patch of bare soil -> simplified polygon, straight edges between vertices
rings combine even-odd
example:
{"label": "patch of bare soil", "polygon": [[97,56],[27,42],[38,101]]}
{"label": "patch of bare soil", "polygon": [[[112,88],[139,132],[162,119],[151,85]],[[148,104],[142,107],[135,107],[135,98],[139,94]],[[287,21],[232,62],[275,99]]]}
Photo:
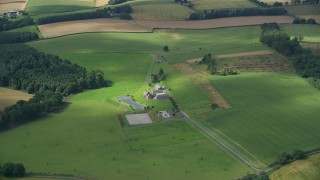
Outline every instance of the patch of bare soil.
{"label": "patch of bare soil", "polygon": [[279,54],[274,53],[276,54],[266,55],[251,56],[241,57],[237,57],[229,59],[220,59],[218,62],[218,68],[223,70],[224,69],[232,69],[236,71],[249,72],[289,72],[293,71],[292,63],[285,57]]}
{"label": "patch of bare soil", "polygon": [[29,0],[0,0],[0,13],[6,12],[14,10],[24,10],[28,1]]}
{"label": "patch of bare soil", "polygon": [[228,27],[240,26],[253,25],[257,25],[261,24],[266,23],[276,22],[281,24],[286,23],[292,23],[293,19],[292,17],[286,16],[253,16],[251,17],[241,17],[223,18],[207,20],[185,21],[163,21],[141,20],[136,20],[136,23],[151,28],[158,28],[163,29],[161,28],[174,29],[207,29],[211,28]]}
{"label": "patch of bare soil", "polygon": [[140,26],[132,21],[126,20],[106,19],[102,18],[100,19],[80,20],[76,21],[72,21],[42,25],[38,26],[39,29],[42,34],[45,38],[49,38],[56,37],[73,34],[91,32],[150,32],[153,30],[152,29]]}
{"label": "patch of bare soil", "polygon": [[216,56],[219,58],[226,58],[239,57],[250,56],[265,55],[273,54],[275,52],[271,50],[261,50],[263,51],[247,52],[242,53],[230,54],[226,54]]}
{"label": "patch of bare soil", "polygon": [[185,63],[181,63],[177,64],[172,65],[182,72],[186,74],[188,78],[190,78],[192,82],[198,86],[207,94],[212,98],[213,103],[216,103],[220,108],[227,109],[231,108],[231,106],[222,96],[210,83],[207,79],[207,73],[203,72],[195,71],[189,64]]}

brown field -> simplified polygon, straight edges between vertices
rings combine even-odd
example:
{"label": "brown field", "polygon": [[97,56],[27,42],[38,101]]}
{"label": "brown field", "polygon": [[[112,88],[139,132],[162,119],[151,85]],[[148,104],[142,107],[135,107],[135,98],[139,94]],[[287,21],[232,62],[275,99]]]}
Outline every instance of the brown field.
{"label": "brown field", "polygon": [[152,29],[144,27],[135,23],[132,21],[123,20],[107,19],[95,19],[93,20],[86,20],[72,21],[42,25],[38,26],[40,31],[45,38],[48,38],[61,36],[79,33],[92,32],[150,32],[153,30]]}
{"label": "brown field", "polygon": [[212,98],[212,102],[217,104],[220,108],[227,109],[231,108],[231,106],[222,96],[210,83],[207,78],[208,74],[206,72],[198,71],[194,70],[188,63],[181,63],[177,64],[174,64],[173,66],[182,72],[186,74],[186,75],[193,83],[199,87],[207,94]]}
{"label": "brown field", "polygon": [[108,1],[106,0],[95,0],[95,7],[100,7],[106,5]]}
{"label": "brown field", "polygon": [[279,54],[275,53],[273,54],[267,55],[247,56],[243,56],[219,59],[218,62],[218,69],[220,70],[224,70],[225,68],[232,69],[236,71],[245,72],[289,72],[293,71],[292,63],[285,57]]}
{"label": "brown field", "polygon": [[29,100],[32,96],[32,95],[19,91],[6,88],[4,88],[0,87],[0,111],[4,110],[4,108],[14,104],[18,101],[21,100]]}
{"label": "brown field", "polygon": [[303,42],[301,43],[302,47],[309,49],[315,54],[320,55],[320,43],[315,43]]}
{"label": "brown field", "polygon": [[[262,50],[262,51],[246,52],[242,53],[228,54],[217,55],[216,57],[219,58],[227,58],[244,57],[252,56],[265,55],[269,55],[274,53],[274,51],[268,50]],[[193,59],[187,60],[188,63],[193,63],[198,62],[202,59],[200,58],[197,58]]]}
{"label": "brown field", "polygon": [[11,11],[15,9],[24,10],[28,1],[29,0],[0,0],[0,13],[5,12]]}
{"label": "brown field", "polygon": [[257,25],[265,23],[275,22],[283,24],[284,23],[292,23],[293,19],[292,17],[286,16],[257,16],[253,17],[242,17],[222,18],[209,20],[191,21],[155,21],[141,20],[137,20],[136,23],[145,26],[152,28],[175,29],[205,29],[214,28],[227,27],[240,26],[253,25]]}

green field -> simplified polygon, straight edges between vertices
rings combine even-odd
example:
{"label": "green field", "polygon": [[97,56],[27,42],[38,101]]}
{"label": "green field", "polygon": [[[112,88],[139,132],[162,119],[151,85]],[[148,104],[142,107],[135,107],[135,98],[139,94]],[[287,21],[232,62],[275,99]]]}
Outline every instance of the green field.
{"label": "green field", "polygon": [[229,1],[221,0],[196,0],[191,2],[196,6],[192,7],[197,10],[201,10],[220,9],[224,9],[241,8],[246,8],[257,7],[255,4],[250,2],[251,1],[243,0],[227,0]]}
{"label": "green field", "polygon": [[297,24],[293,24],[289,25],[281,25],[282,30],[293,37],[294,36],[302,35],[304,37],[303,41],[308,42],[320,42],[320,27],[319,25],[315,25]]}
{"label": "green field", "polygon": [[94,7],[94,0],[53,0],[28,0],[27,7],[26,5],[26,10],[32,15],[44,14],[61,12],[72,11],[82,9],[90,8]]}
{"label": "green field", "polygon": [[300,160],[292,163],[283,167],[282,167],[274,172],[270,175],[271,180],[288,180],[286,179],[295,180],[307,179],[310,180],[316,180],[320,179],[320,154],[316,154],[311,156],[304,160]]}
{"label": "green field", "polygon": [[36,25],[31,25],[33,26],[28,26],[16,29],[11,30],[8,32],[34,32],[38,34],[39,38],[43,38],[42,34],[41,33],[38,29]]}
{"label": "green field", "polygon": [[151,20],[184,20],[188,18],[191,13],[191,10],[190,10],[185,6],[178,4],[173,3],[170,3],[166,4],[150,4],[145,5],[133,6],[133,11],[132,16],[134,19]]}
{"label": "green field", "polygon": [[267,164],[271,163],[275,158],[278,153],[285,151],[292,151],[296,149],[311,150],[320,146],[319,138],[320,134],[318,130],[320,126],[318,104],[320,97],[320,92],[312,87],[307,80],[300,78],[296,74],[286,73],[242,73],[241,75],[229,77],[210,77],[210,80],[215,87],[225,98],[232,105],[232,109],[207,114],[205,119],[215,128],[242,146],[263,162]]}
{"label": "green field", "polygon": [[[93,33],[74,35],[51,39],[29,43],[32,46],[42,51],[56,54],[71,53],[111,52],[126,52],[134,53],[138,52],[143,53],[157,53],[163,55],[171,62],[177,62],[189,59],[200,57],[207,53],[222,54],[256,51],[268,49],[267,47],[259,43],[258,40],[260,29],[258,26],[249,26],[247,27],[225,28],[206,30],[161,30],[154,33]],[[170,50],[168,53],[164,53],[162,49],[166,45],[168,45]]]}
{"label": "green field", "polygon": [[[113,72],[106,72],[105,78],[114,81],[114,87],[89,91],[75,95],[69,107],[62,112],[51,114],[47,118],[18,127],[13,130],[0,133],[0,144],[7,144],[0,149],[0,164],[8,161],[24,163],[28,171],[40,172],[74,174],[105,179],[166,179],[170,178],[179,179],[209,179],[214,176],[220,179],[231,179],[251,171],[244,165],[208,139],[194,128],[188,122],[182,121],[162,122],[151,125],[138,127],[127,127],[121,128],[116,116],[124,113],[128,110],[119,104],[115,99],[118,95],[133,94],[143,85],[152,57],[147,54],[127,54],[93,53],[91,54],[63,54],[62,57],[68,58],[90,69],[99,68]],[[20,139],[24,141],[12,141],[12,139]],[[182,75],[174,76],[184,78]]]}

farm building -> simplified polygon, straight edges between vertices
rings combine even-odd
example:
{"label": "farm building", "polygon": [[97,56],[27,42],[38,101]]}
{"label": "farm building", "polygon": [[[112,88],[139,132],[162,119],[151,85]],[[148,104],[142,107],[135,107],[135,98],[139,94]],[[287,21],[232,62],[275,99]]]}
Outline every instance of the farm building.
{"label": "farm building", "polygon": [[157,95],[153,98],[156,100],[169,100],[170,98],[171,97],[167,94],[163,93],[160,93],[156,94]]}
{"label": "farm building", "polygon": [[15,10],[6,12],[0,14],[0,17],[9,17],[9,18],[17,16],[23,16],[25,14],[24,11],[20,10]]}

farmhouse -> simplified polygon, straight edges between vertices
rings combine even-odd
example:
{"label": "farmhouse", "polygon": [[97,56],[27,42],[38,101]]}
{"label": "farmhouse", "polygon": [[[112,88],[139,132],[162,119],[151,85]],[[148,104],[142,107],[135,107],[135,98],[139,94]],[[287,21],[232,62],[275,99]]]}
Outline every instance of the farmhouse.
{"label": "farmhouse", "polygon": [[0,14],[0,17],[9,17],[9,18],[17,16],[23,16],[25,14],[24,11],[15,9],[16,10],[5,12]]}
{"label": "farmhouse", "polygon": [[160,86],[159,84],[156,84],[154,87],[154,91],[153,89],[150,93],[148,90],[144,91],[144,97],[147,99],[164,100],[169,100],[170,96],[166,94],[166,90],[167,90],[169,89],[164,86]]}

